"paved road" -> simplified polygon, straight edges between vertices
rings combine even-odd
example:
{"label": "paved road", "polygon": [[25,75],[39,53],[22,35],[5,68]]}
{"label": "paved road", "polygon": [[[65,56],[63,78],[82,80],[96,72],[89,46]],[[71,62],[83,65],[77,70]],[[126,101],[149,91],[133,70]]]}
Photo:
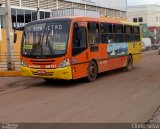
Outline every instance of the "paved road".
{"label": "paved road", "polygon": [[111,122],[117,123],[136,122],[141,123],[146,122],[151,119],[153,115],[160,105],[160,78],[159,80],[160,72],[160,56],[156,53],[150,53],[144,54],[142,61],[136,64],[132,72],[122,72],[118,70],[101,74],[96,82],[90,83],[86,83],[81,80],[73,81],[54,81],[51,83],[47,83],[42,79],[18,78],[0,78],[0,121],[3,122],[33,122],[64,122],[68,123],[72,122],[80,122],[84,123],[89,122],[97,122],[101,123],[106,122],[110,123]]}

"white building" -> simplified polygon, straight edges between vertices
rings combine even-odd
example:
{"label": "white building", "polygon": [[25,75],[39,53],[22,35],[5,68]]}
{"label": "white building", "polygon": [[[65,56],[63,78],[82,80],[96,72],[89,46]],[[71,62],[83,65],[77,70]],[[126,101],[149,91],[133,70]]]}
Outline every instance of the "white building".
{"label": "white building", "polygon": [[138,22],[146,24],[149,26],[160,26],[160,7],[159,5],[155,5],[155,4],[153,5],[148,5],[132,6],[128,7],[128,8],[127,12],[128,10],[127,16],[129,21],[134,22]]}
{"label": "white building", "polygon": [[[21,27],[25,25],[27,23],[34,20],[37,20],[37,18],[43,19],[51,16],[51,10],[56,10],[70,8],[75,8],[87,10],[96,11],[100,12],[100,15],[103,16],[119,17],[126,18],[126,12],[127,4],[127,0],[118,0],[118,2],[117,4],[117,0],[10,0],[12,11],[12,19],[13,27]],[[0,12],[1,26],[4,27],[5,25],[5,21],[4,23],[5,17],[4,10],[5,4],[5,0],[0,0],[0,3],[2,3],[2,5],[0,8]],[[39,12],[40,16],[37,16],[38,12],[37,10],[39,10]]]}

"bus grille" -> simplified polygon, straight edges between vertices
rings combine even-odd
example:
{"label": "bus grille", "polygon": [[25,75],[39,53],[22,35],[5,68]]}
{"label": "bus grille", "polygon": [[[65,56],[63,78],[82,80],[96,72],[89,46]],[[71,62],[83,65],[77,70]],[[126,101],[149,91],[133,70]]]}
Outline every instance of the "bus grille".
{"label": "bus grille", "polygon": [[33,72],[31,73],[35,76],[53,76],[54,72],[48,72],[44,74],[40,74],[37,72]]}

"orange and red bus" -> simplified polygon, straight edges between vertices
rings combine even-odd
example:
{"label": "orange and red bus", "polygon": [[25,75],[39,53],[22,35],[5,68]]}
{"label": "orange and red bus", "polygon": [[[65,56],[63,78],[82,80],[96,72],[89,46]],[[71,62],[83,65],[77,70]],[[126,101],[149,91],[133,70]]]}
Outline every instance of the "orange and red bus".
{"label": "orange and red bus", "polygon": [[24,29],[21,48],[21,70],[23,76],[32,77],[44,78],[45,80],[56,79],[72,80],[86,77],[90,81],[95,81],[98,74],[103,72],[115,69],[122,68],[128,71],[132,70],[134,63],[141,60],[142,49],[142,45],[140,28],[139,24],[131,23],[125,21],[114,19],[109,19],[82,17],[67,17],[63,18],[54,18],[41,20],[32,22],[26,25]]}

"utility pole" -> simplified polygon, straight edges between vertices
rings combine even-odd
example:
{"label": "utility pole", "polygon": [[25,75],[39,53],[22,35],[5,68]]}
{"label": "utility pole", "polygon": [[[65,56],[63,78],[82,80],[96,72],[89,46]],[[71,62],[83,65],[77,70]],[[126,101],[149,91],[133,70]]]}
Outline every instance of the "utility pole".
{"label": "utility pole", "polygon": [[37,20],[40,20],[40,12],[39,9],[40,11],[39,4],[39,0],[37,0]]}
{"label": "utility pole", "polygon": [[12,28],[11,15],[11,11],[10,0],[5,0],[5,11],[6,21],[5,19],[6,23],[6,27],[7,39],[7,69],[10,70],[15,70],[14,63],[12,57],[14,50],[13,40],[12,39],[13,35]]}

